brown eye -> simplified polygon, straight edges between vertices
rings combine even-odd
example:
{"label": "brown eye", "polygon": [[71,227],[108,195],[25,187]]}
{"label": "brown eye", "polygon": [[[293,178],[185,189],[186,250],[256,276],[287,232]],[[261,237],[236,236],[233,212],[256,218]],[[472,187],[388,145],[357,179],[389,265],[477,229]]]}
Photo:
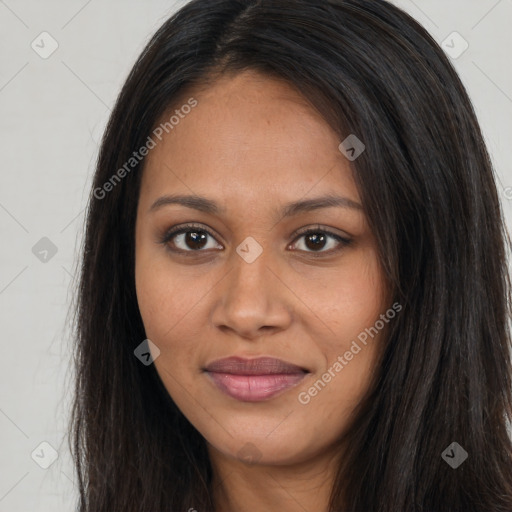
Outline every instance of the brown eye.
{"label": "brown eye", "polygon": [[187,247],[194,250],[201,249],[206,245],[208,235],[203,232],[199,232],[189,231],[185,233],[184,242]]}
{"label": "brown eye", "polygon": [[315,251],[319,249],[324,249],[326,242],[326,236],[322,233],[312,233],[305,236],[305,245],[310,249]]}
{"label": "brown eye", "polygon": [[216,241],[212,234],[206,229],[193,226],[183,226],[172,230],[166,234],[162,240],[162,243],[166,244],[170,250],[177,252],[204,252],[204,250],[222,248]]}
{"label": "brown eye", "polygon": [[314,254],[330,254],[340,250],[351,243],[351,240],[334,233],[321,229],[309,229],[301,233],[300,235],[292,245],[296,250]]}

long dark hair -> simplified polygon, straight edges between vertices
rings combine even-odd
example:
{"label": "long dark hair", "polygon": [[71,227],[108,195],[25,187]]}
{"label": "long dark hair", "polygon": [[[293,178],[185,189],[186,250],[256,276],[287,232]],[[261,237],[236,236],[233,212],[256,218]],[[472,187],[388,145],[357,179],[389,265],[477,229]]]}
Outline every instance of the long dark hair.
{"label": "long dark hair", "polygon": [[[76,387],[71,421],[72,451],[79,480],[79,512],[213,510],[211,468],[204,439],[180,412],[165,389],[153,365],[143,366],[133,351],[146,338],[137,303],[134,280],[134,227],[143,160],[119,180],[111,177],[145,144],[160,116],[194,85],[206,85],[222,74],[251,69],[294,85],[339,135],[340,141],[354,133],[367,147],[352,165],[365,213],[377,241],[381,262],[394,299],[404,307],[384,343],[374,380],[342,438],[344,451],[331,497],[330,511],[348,510],[389,512],[476,511],[510,512],[512,508],[512,444],[508,429],[512,418],[511,346],[508,331],[510,285],[506,265],[506,235],[491,164],[470,99],[449,61],[427,31],[401,10],[381,0],[192,0],[162,25],[147,45],[124,84],[103,137],[89,203],[76,314]],[[468,459],[454,470],[441,455],[455,441],[468,453]]]}

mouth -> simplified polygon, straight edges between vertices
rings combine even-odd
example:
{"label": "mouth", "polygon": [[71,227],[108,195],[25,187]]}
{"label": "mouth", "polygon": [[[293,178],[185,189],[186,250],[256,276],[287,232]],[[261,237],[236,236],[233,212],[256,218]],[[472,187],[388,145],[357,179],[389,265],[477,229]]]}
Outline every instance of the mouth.
{"label": "mouth", "polygon": [[254,359],[246,359],[238,357],[232,357],[212,362],[203,370],[218,389],[231,397],[241,401],[254,402],[267,400],[297,385],[310,372],[306,369],[279,359],[268,357],[262,357]]}

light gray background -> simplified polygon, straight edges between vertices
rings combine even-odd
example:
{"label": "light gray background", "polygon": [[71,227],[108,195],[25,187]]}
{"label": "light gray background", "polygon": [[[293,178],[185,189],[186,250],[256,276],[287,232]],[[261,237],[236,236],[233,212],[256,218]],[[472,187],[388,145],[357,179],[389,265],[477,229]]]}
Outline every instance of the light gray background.
{"label": "light gray background", "polygon": [[[73,377],[70,362],[71,336],[64,326],[73,288],[79,242],[82,230],[86,200],[102,130],[120,88],[132,65],[154,31],[185,1],[71,0],[0,0],[0,130],[2,142],[0,205],[1,248],[0,253],[0,307],[2,338],[0,405],[0,512],[71,511],[75,503],[74,474],[65,439]],[[475,105],[500,181],[499,187],[509,227],[512,217],[512,158],[510,150],[512,138],[512,82],[511,61],[512,39],[512,0],[395,0],[396,4],[405,9],[427,28],[440,44],[455,30],[469,43],[468,49],[453,61]],[[43,237],[48,237],[57,248],[57,254],[42,263],[31,249]],[[31,48],[32,41],[48,50],[51,40],[40,41],[45,30],[58,42],[58,49],[46,60]],[[57,450],[59,457],[47,470],[43,469],[32,459],[47,460],[50,450],[41,442],[47,442]],[[452,46],[451,52],[462,50],[461,42],[451,36],[445,44]]]}

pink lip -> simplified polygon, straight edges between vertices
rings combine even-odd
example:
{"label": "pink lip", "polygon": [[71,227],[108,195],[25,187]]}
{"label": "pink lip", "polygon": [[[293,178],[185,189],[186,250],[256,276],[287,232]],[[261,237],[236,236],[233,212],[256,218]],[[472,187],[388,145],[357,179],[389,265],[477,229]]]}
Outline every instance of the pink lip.
{"label": "pink lip", "polygon": [[215,361],[206,367],[207,374],[221,391],[238,400],[253,402],[266,400],[298,384],[308,372],[298,366],[278,359],[267,357],[252,359],[245,359],[237,357],[231,357]]}

